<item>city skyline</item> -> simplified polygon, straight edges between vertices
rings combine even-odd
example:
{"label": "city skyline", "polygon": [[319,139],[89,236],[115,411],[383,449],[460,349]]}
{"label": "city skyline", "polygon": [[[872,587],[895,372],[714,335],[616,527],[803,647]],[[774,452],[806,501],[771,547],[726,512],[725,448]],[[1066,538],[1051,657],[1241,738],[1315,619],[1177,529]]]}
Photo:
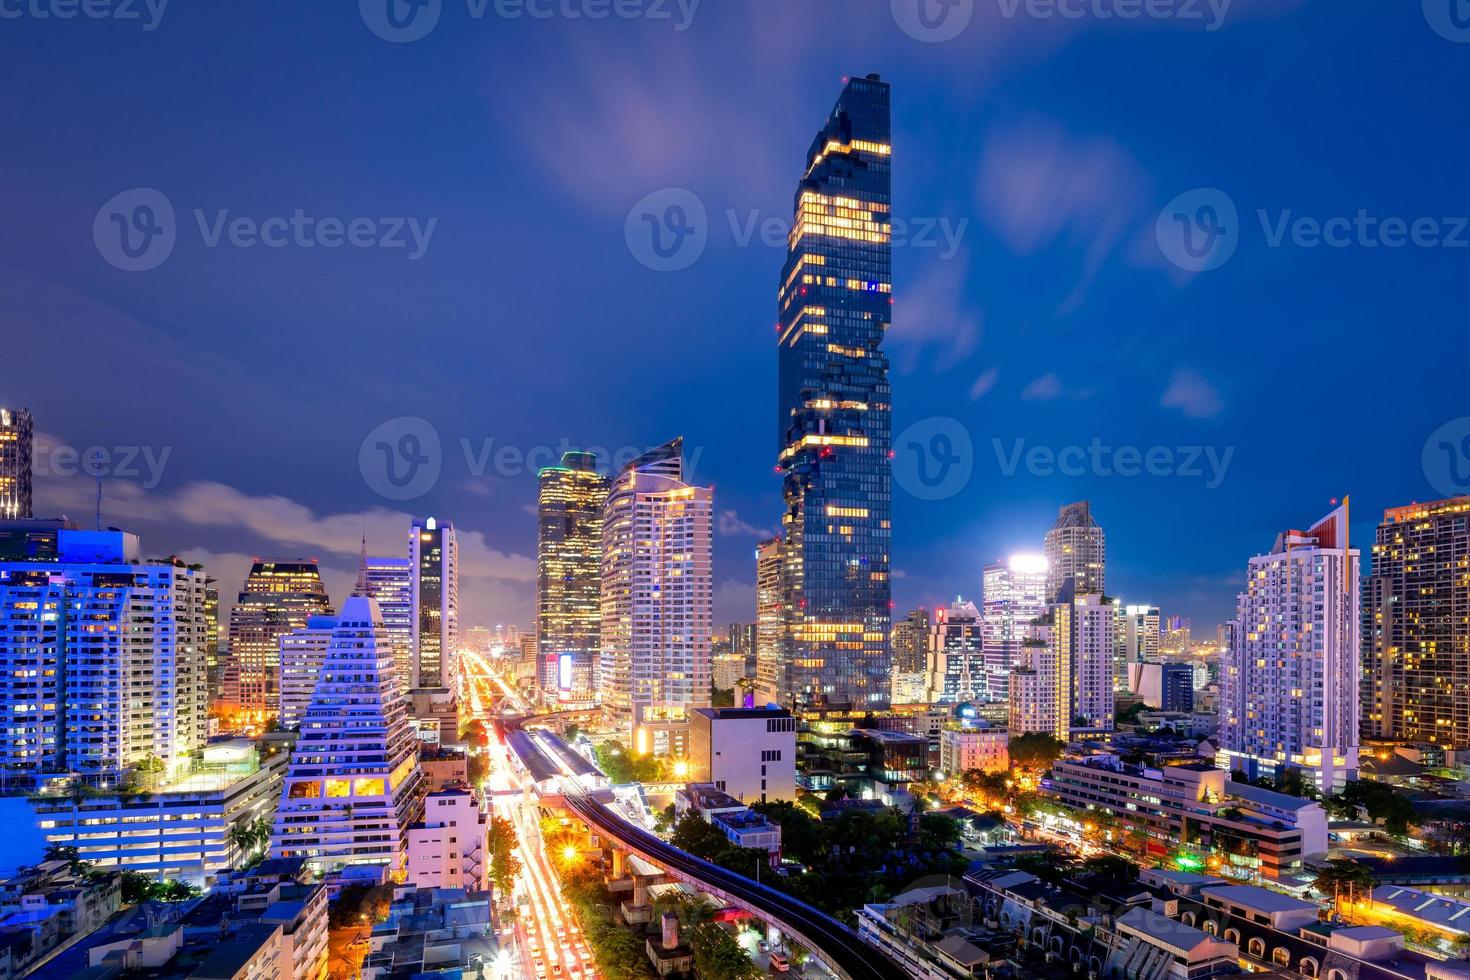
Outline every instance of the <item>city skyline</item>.
{"label": "city skyline", "polygon": [[[55,133],[24,101],[1,109],[24,176],[3,192],[19,232],[0,247],[8,288],[3,324],[35,369],[4,380],[0,404],[30,406],[43,445],[171,448],[161,479],[115,476],[104,490],[103,522],[137,529],[152,548],[218,557],[221,582],[244,576],[243,555],[295,553],[320,557],[334,601],[344,595],[365,516],[373,541],[401,514],[445,513],[463,530],[470,622],[530,624],[534,590],[533,466],[497,468],[495,450],[596,446],[647,448],[677,430],[701,453],[695,476],[721,489],[716,546],[717,620],[743,618],[755,602],[751,549],[782,507],[770,456],[772,294],[786,243],[766,244],[760,222],[790,216],[791,165],[844,77],[876,71],[895,84],[895,215],[967,224],[958,248],[894,248],[895,322],[890,334],[896,435],[926,417],[955,417],[972,435],[975,467],[964,491],[935,502],[894,490],[894,601],[900,610],[977,590],[981,566],[1030,545],[1064,502],[1089,498],[1110,535],[1109,569],[1121,596],[1215,624],[1232,614],[1236,550],[1271,536],[1278,521],[1256,488],[1280,484],[1284,512],[1310,511],[1349,489],[1360,503],[1359,539],[1372,534],[1368,511],[1449,495],[1425,477],[1422,453],[1437,428],[1466,414],[1449,381],[1454,355],[1435,359],[1413,399],[1389,399],[1384,423],[1403,433],[1378,464],[1360,460],[1352,428],[1323,425],[1337,385],[1362,386],[1374,368],[1373,328],[1395,322],[1411,342],[1463,343],[1438,329],[1459,263],[1452,249],[1270,248],[1256,218],[1470,214],[1452,167],[1465,134],[1428,123],[1461,61],[1415,10],[1340,10],[1318,3],[1237,3],[1222,31],[1170,24],[1043,23],[982,12],[958,39],[925,45],[885,18],[847,18],[825,1],[753,18],[708,4],[685,32],[608,22],[449,25],[413,45],[386,45],[349,12],[281,11],[317,59],[363,81],[368,102],[416,123],[411,146],[364,118],[300,118],[288,79],[246,80],[274,47],[274,30],[215,11],[178,11],[150,38],[168,71],[117,60],[110,34],[18,23],[32,37],[3,69],[19,81],[67,57],[118,73],[104,100],[78,113],[82,128],[120,149],[120,169],[75,184],[64,174],[89,152],[75,133]],[[260,217],[300,207],[319,215],[391,214],[441,218],[424,257],[205,247],[192,212]],[[1017,449],[1087,447],[1095,436],[1110,446],[1233,448],[1222,484],[1189,478],[1045,477],[1003,468]],[[1178,193],[1217,186],[1234,198],[1251,234],[1224,268],[1185,275],[1151,249],[1154,220]],[[104,262],[91,239],[92,218],[114,193],[155,186],[171,199],[186,235],[158,269],[128,274]],[[688,187],[704,202],[711,229],[704,255],[682,272],[651,271],[629,254],[623,223],[638,200],[667,187]],[[361,478],[358,451],[376,425],[402,416],[428,419],[441,439],[442,470],[433,489],[408,502],[384,498]],[[126,363],[129,343],[161,353],[134,366],[140,386],[174,385],[183,402],[210,406],[221,425],[97,410],[106,364]],[[221,118],[242,103],[254,107],[199,158],[179,136],[141,147],[119,126],[142,105],[169,118]],[[1199,65],[1240,64],[1262,38],[1280,38],[1291,59],[1270,60],[1269,90],[1319,92],[1319,81],[1357,92],[1354,99],[1245,100],[1236,84]],[[1307,381],[1305,409],[1273,385],[1259,353],[1286,336],[1290,351],[1332,350],[1333,369]],[[36,505],[91,526],[96,485],[84,474],[38,476]],[[1395,95],[1367,88],[1330,50],[1365,36],[1380,39],[1363,71],[1380,72],[1394,49]],[[171,83],[172,72],[212,71],[192,42],[217,39],[229,80],[219,92]],[[1087,80],[1115,68],[1114,32],[1139,76],[1113,99],[1087,95]],[[1354,138],[1301,136],[1303,115],[1325,134],[1369,132],[1409,169],[1401,181]],[[593,180],[573,172],[552,133],[608,156]],[[1151,529],[1189,523],[1200,537],[1187,557],[1154,548]],[[62,339],[100,323],[94,363],[70,365]],[[570,70],[528,99],[514,80],[561,59]],[[1322,436],[1303,446],[1271,423],[1299,410]],[[605,380],[639,369],[664,379],[667,398]],[[513,243],[488,277],[466,262],[497,237]],[[259,426],[273,435],[222,451],[217,431]],[[582,268],[585,289],[554,286],[553,269]],[[218,182],[223,160],[270,160]],[[1258,129],[1280,138],[1269,165],[1259,157]],[[536,187],[525,202],[505,202],[501,186]],[[620,72],[629,57],[655,74],[643,82]],[[388,83],[398,69],[412,73],[420,89]],[[1027,173],[1056,187],[1037,200]],[[736,50],[765,52],[756,71]]]}

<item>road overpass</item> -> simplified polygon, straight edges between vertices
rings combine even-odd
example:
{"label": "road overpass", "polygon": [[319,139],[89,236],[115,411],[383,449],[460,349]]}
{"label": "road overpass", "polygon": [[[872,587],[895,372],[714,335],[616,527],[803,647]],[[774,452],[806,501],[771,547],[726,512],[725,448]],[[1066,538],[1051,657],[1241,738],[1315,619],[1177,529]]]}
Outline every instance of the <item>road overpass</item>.
{"label": "road overpass", "polygon": [[[805,945],[844,980],[902,980],[909,975],[885,954],[861,941],[857,934],[835,919],[785,893],[694,856],[629,822],[582,790],[569,772],[561,776],[565,806],[592,828],[615,844],[727,903],[744,909]],[[564,769],[521,729],[528,719],[506,721],[507,732],[521,736],[507,740],[531,774]]]}

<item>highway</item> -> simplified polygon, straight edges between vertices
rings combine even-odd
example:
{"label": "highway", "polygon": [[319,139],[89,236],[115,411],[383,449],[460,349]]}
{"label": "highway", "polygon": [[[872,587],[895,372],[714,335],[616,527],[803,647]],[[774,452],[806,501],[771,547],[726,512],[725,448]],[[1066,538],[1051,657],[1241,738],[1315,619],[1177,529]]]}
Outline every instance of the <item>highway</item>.
{"label": "highway", "polygon": [[905,980],[909,974],[884,954],[863,942],[854,932],[831,917],[786,894],[687,853],[629,822],[581,790],[580,782],[562,760],[549,757],[521,728],[527,719],[507,721],[506,730],[522,737],[506,739],[530,772],[562,771],[561,783],[568,807],[587,824],[645,859],[699,885],[723,894],[810,947],[821,960],[849,980]]}

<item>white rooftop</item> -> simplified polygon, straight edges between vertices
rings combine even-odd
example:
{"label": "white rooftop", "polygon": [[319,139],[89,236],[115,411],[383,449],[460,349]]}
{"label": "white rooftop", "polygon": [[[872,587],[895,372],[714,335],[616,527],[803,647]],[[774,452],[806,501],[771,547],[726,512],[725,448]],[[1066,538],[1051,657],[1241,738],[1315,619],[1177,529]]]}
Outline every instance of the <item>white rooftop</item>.
{"label": "white rooftop", "polygon": [[1290,897],[1257,886],[1247,885],[1227,885],[1202,888],[1203,895],[1244,907],[1256,911],[1268,914],[1287,912],[1311,911],[1315,914],[1319,907],[1314,903]]}
{"label": "white rooftop", "polygon": [[1450,897],[1392,885],[1383,885],[1374,889],[1372,897],[1375,904],[1388,906],[1401,915],[1418,919],[1441,929],[1470,933],[1470,903]]}

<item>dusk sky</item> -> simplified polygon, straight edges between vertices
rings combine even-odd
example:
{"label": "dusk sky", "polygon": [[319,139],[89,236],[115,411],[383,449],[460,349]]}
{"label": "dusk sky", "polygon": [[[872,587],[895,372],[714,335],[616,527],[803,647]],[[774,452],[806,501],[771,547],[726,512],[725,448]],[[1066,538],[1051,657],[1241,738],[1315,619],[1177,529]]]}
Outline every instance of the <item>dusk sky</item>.
{"label": "dusk sky", "polygon": [[[908,450],[944,433],[970,473],[930,501],[902,474],[894,483],[894,612],[979,593],[982,565],[1015,551],[1036,551],[1060,504],[1088,498],[1107,534],[1109,593],[1191,618],[1202,633],[1231,615],[1247,558],[1352,494],[1355,543],[1367,546],[1382,508],[1470,491],[1465,292],[1469,280],[1470,32],[1451,17],[1453,0],[1153,0],[1169,16],[1107,17],[1130,0],[1060,0],[1068,18],[1040,0],[627,0],[532,0],[436,1],[438,20],[422,39],[387,41],[381,1],[97,4],[138,18],[56,18],[59,0],[0,3],[0,134],[0,405],[31,408],[39,436],[35,512],[91,523],[95,488],[64,451],[107,446],[117,471],[105,481],[102,522],[140,531],[145,551],[204,561],[231,601],[252,555],[319,557],[335,602],[345,597],[364,529],[374,554],[402,554],[411,517],[432,513],[461,529],[464,623],[533,622],[535,466],[563,447],[643,448],[683,434],[696,481],[716,488],[716,623],[754,619],[754,545],[778,525],[775,314],[785,232],[808,147],[848,75],[876,72],[892,84],[895,241],[891,358],[897,472],[916,465]],[[672,188],[688,190],[704,251],[666,272],[637,239],[644,206],[664,214]],[[387,497],[376,442],[423,434],[420,418],[439,440],[438,475],[412,500]],[[171,249],[153,268],[130,270],[109,217],[162,201],[174,210]],[[1222,236],[1202,264],[1169,235],[1181,218]],[[301,211],[314,230],[262,245],[249,229]],[[328,248],[322,219],[359,227],[361,244]],[[1120,446],[1155,465],[1132,476]]]}

